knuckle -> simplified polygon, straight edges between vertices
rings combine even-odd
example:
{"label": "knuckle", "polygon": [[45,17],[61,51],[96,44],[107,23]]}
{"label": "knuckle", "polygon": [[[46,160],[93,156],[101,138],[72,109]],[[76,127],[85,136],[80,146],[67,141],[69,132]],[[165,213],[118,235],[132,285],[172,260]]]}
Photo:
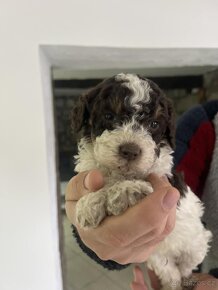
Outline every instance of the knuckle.
{"label": "knuckle", "polygon": [[66,187],[65,199],[67,202],[67,200],[72,198],[73,192],[73,190],[76,185],[76,181],[78,177],[77,178],[77,174],[76,176],[72,177],[68,183]]}
{"label": "knuckle", "polygon": [[153,242],[153,246],[156,246],[166,238],[166,235],[162,235],[162,236],[154,240],[156,241]]}
{"label": "knuckle", "polygon": [[71,186],[71,187],[75,186],[77,181],[78,181],[78,175],[76,175],[72,177],[69,183]]}
{"label": "knuckle", "polygon": [[111,246],[115,248],[123,248],[127,246],[128,244],[127,239],[126,239],[120,235],[116,235],[112,233],[110,233],[107,240],[110,245]]}
{"label": "knuckle", "polygon": [[161,234],[162,233],[161,228],[158,227],[154,229],[151,231],[151,236],[154,238],[159,237]]}
{"label": "knuckle", "polygon": [[90,241],[86,239],[86,242],[84,241],[85,239],[82,239],[83,243],[95,253],[100,259],[104,261],[111,260],[112,257],[114,253],[113,254],[113,250],[110,249],[110,250],[102,245],[101,245],[98,243],[93,243],[93,241],[90,242]]}
{"label": "knuckle", "polygon": [[163,230],[163,235],[168,235],[173,231],[175,224],[175,222],[168,222],[165,227],[164,232]]}
{"label": "knuckle", "polygon": [[140,253],[135,253],[132,251],[128,251],[128,253],[122,254],[122,256],[117,257],[113,259],[115,261],[122,265],[124,265],[132,263],[142,263],[146,261],[148,257],[148,254],[141,253],[141,250]]}
{"label": "knuckle", "polygon": [[89,191],[84,188],[84,179],[87,174],[87,172],[85,171],[83,172],[81,172],[71,178],[67,185],[66,189],[65,200],[77,200],[87,192]]}
{"label": "knuckle", "polygon": [[118,263],[122,265],[125,265],[130,263],[130,260],[128,258],[124,257],[119,257],[121,258],[114,258],[113,260]]}
{"label": "knuckle", "polygon": [[148,257],[139,257],[132,262],[134,263],[142,263],[146,262],[147,258]]}
{"label": "knuckle", "polygon": [[111,257],[111,253],[108,253],[104,251],[98,251],[100,252],[96,253],[99,258],[104,261],[110,260],[112,256]]}
{"label": "knuckle", "polygon": [[111,241],[111,245],[117,248],[122,248],[126,246],[126,245],[125,241],[121,238],[117,237],[113,237],[112,239],[111,237],[110,243]]}

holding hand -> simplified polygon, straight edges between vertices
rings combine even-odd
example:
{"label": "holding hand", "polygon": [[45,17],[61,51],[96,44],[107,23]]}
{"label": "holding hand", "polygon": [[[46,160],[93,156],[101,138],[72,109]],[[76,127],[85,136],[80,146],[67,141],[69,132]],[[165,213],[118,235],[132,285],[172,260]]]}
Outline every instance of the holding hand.
{"label": "holding hand", "polygon": [[98,255],[101,260],[112,260],[121,264],[125,264],[137,262],[138,263],[146,261],[149,256],[154,250],[158,243],[164,239],[172,230],[175,224],[175,220],[176,208],[179,197],[179,192],[164,178],[160,178],[154,174],[150,175],[147,179],[152,185],[154,192],[132,207],[127,209],[124,213],[118,216],[111,216],[104,219],[100,226],[94,229],[89,229],[85,230],[80,228],[76,223],[75,214],[76,203],[81,197],[90,192],[96,191],[104,186],[104,182],[102,174],[97,170],[91,170],[93,171],[80,173],[69,181],[66,192],[66,213],[71,223],[75,225],[80,236],[83,242]]}

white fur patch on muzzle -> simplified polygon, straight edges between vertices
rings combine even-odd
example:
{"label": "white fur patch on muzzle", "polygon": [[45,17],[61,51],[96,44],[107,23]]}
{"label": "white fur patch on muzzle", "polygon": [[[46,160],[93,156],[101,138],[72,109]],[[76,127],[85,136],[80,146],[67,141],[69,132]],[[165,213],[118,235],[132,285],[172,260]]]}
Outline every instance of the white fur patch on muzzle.
{"label": "white fur patch on muzzle", "polygon": [[[96,161],[100,164],[109,169],[117,171],[121,171],[125,174],[125,171],[135,171],[143,173],[148,172],[154,163],[156,156],[155,152],[156,144],[152,138],[149,132],[141,126],[137,126],[135,122],[131,122],[111,131],[106,130],[100,135],[102,136],[97,137],[94,143],[94,153]],[[128,160],[122,157],[119,152],[119,148],[125,144],[130,144],[135,144],[140,150],[140,154],[133,160]]]}

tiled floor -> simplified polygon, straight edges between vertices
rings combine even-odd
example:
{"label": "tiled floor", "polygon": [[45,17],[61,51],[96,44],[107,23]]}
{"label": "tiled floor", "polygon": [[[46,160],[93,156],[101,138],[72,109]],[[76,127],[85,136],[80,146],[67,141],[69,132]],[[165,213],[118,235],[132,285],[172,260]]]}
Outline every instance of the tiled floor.
{"label": "tiled floor", "polygon": [[[133,278],[132,270],[133,266],[128,267],[128,268],[121,271],[110,271],[105,269],[98,264],[83,253],[72,236],[70,224],[68,220],[63,213],[64,239],[64,247],[65,265],[64,269],[65,273],[65,290],[80,290],[78,289],[87,290],[130,290],[130,283]],[[142,265],[144,273],[146,268]]]}

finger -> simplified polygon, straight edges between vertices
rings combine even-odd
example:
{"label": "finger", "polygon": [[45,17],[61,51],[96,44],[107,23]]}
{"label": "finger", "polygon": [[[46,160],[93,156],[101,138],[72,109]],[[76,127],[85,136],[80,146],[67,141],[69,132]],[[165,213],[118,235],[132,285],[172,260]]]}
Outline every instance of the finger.
{"label": "finger", "polygon": [[218,280],[214,278],[209,279],[204,281],[198,281],[196,287],[195,285],[194,290],[218,290]]}
{"label": "finger", "polygon": [[162,225],[161,223],[157,228],[155,228],[150,232],[137,239],[132,243],[130,245],[132,248],[137,247],[156,244],[162,241],[171,233],[175,226],[176,214],[176,207],[174,207],[166,218],[166,219],[162,221]]}
{"label": "finger", "polygon": [[[122,264],[126,264],[136,262],[138,263],[145,262],[150,255],[159,243],[164,239],[166,235],[161,234],[160,236],[154,239],[147,243],[142,243],[142,245],[137,247],[128,246],[121,249],[119,247],[115,247],[108,242],[105,244],[104,238],[102,239],[107,233],[104,228],[99,227],[95,229],[83,230],[78,227],[77,228],[80,236],[84,243],[90,248],[103,260],[113,260],[117,262]],[[71,205],[70,213],[71,212],[75,211]],[[165,228],[168,225],[165,225],[163,232],[165,232]],[[71,216],[75,219],[74,215]],[[71,204],[73,202],[68,202]],[[74,207],[76,203],[74,202]],[[73,222],[74,224],[74,219]]]}
{"label": "finger", "polygon": [[151,183],[153,189],[156,190],[160,188],[165,187],[171,186],[171,185],[167,177],[165,176],[160,177],[157,175],[153,173],[152,173],[145,179]]}
{"label": "finger", "polygon": [[[145,247],[156,245],[160,243],[162,241],[171,233],[175,226],[176,216],[176,207],[172,209],[168,217],[167,218],[166,222],[164,222],[163,227],[161,227],[157,230],[151,231],[155,233],[156,232],[157,234],[154,238],[149,241],[148,241],[144,244],[144,248]],[[143,246],[143,244],[140,245]]]}
{"label": "finger", "polygon": [[76,209],[76,202],[72,201],[66,201],[65,204],[65,208],[66,214],[68,218],[71,223],[71,224],[76,225],[76,217],[75,213]]}
{"label": "finger", "polygon": [[215,279],[214,277],[206,273],[193,273],[191,277],[190,276],[190,280],[196,281],[200,282],[198,281],[204,281],[209,280],[214,278]]}
{"label": "finger", "polygon": [[156,227],[151,231],[145,234],[132,242],[129,246],[135,248],[135,247],[139,247],[141,246],[149,243],[150,245],[150,242],[154,241],[162,236],[167,224],[168,218],[166,217],[158,227]]}
{"label": "finger", "polygon": [[169,235],[173,230],[175,226],[176,220],[176,210],[177,206],[175,206],[170,212],[168,216],[167,221],[165,225],[164,231],[162,232],[161,237],[165,237]]}
{"label": "finger", "polygon": [[153,271],[149,269],[148,270],[148,274],[150,279],[151,285],[154,290],[159,290],[161,287],[160,282],[154,271]]}
{"label": "finger", "polygon": [[137,248],[134,248],[133,252],[132,250],[132,254],[129,258],[129,264],[131,260],[132,262],[130,263],[143,263],[147,261],[150,256],[155,250],[157,246],[157,244],[154,244],[149,246],[145,245]]}
{"label": "finger", "polygon": [[191,278],[189,278],[187,282],[191,285],[194,285],[196,282],[196,287],[195,285],[194,290],[210,290],[212,289],[217,290],[218,288],[218,279],[217,279],[210,275],[206,273],[195,273],[193,274],[192,274]]}
{"label": "finger", "polygon": [[135,266],[133,270],[134,276],[134,282],[136,282],[143,285],[144,283],[145,285],[144,277],[143,273],[140,267],[139,266]]}
{"label": "finger", "polygon": [[140,283],[132,282],[130,286],[132,290],[148,290],[147,286],[139,284]]}
{"label": "finger", "polygon": [[85,178],[84,183],[83,181],[83,186],[91,192],[96,191],[103,187],[104,185],[104,179],[102,173],[98,170],[96,169],[92,169]]}
{"label": "finger", "polygon": [[71,178],[67,185],[66,189],[65,200],[68,201],[76,201],[83,195],[89,192],[88,188],[86,188],[85,184],[85,180],[89,173],[89,171],[84,171]]}
{"label": "finger", "polygon": [[[69,220],[76,228],[78,232],[80,237],[86,245],[94,251],[97,252],[104,252],[102,251],[106,248],[104,243],[101,242],[101,236],[105,234],[102,232],[101,228],[91,229],[85,229],[85,230],[81,228],[80,227],[76,222],[76,213],[75,215],[76,210],[76,206],[77,202],[71,201],[67,201],[65,204],[65,208],[67,216]],[[107,246],[107,251],[109,251],[109,249]]]}
{"label": "finger", "polygon": [[150,246],[144,245],[142,246],[137,248],[131,249],[129,247],[125,247],[125,248],[119,251],[116,251],[112,257],[111,260],[113,260],[123,265],[131,263],[141,263],[146,262],[148,258],[154,251],[157,246],[158,245],[152,245]]}
{"label": "finger", "polygon": [[76,224],[75,212],[76,208],[76,202],[69,201],[65,203],[65,205],[66,213],[69,220],[76,228],[81,239],[85,245],[91,249],[98,255],[98,253],[103,253],[104,255],[105,249],[107,250],[106,251],[114,250],[113,249],[108,247],[106,249],[105,245],[100,241],[101,231],[99,231],[97,227],[97,229],[88,229],[84,230],[79,227],[78,224]]}
{"label": "finger", "polygon": [[66,193],[65,197],[66,201],[75,201],[79,200],[82,196],[90,192],[95,191],[96,191],[101,188],[104,184],[104,180],[102,175],[100,171],[98,170],[93,170],[89,171],[85,171],[80,173],[72,178],[71,179],[68,184],[66,189]]}

